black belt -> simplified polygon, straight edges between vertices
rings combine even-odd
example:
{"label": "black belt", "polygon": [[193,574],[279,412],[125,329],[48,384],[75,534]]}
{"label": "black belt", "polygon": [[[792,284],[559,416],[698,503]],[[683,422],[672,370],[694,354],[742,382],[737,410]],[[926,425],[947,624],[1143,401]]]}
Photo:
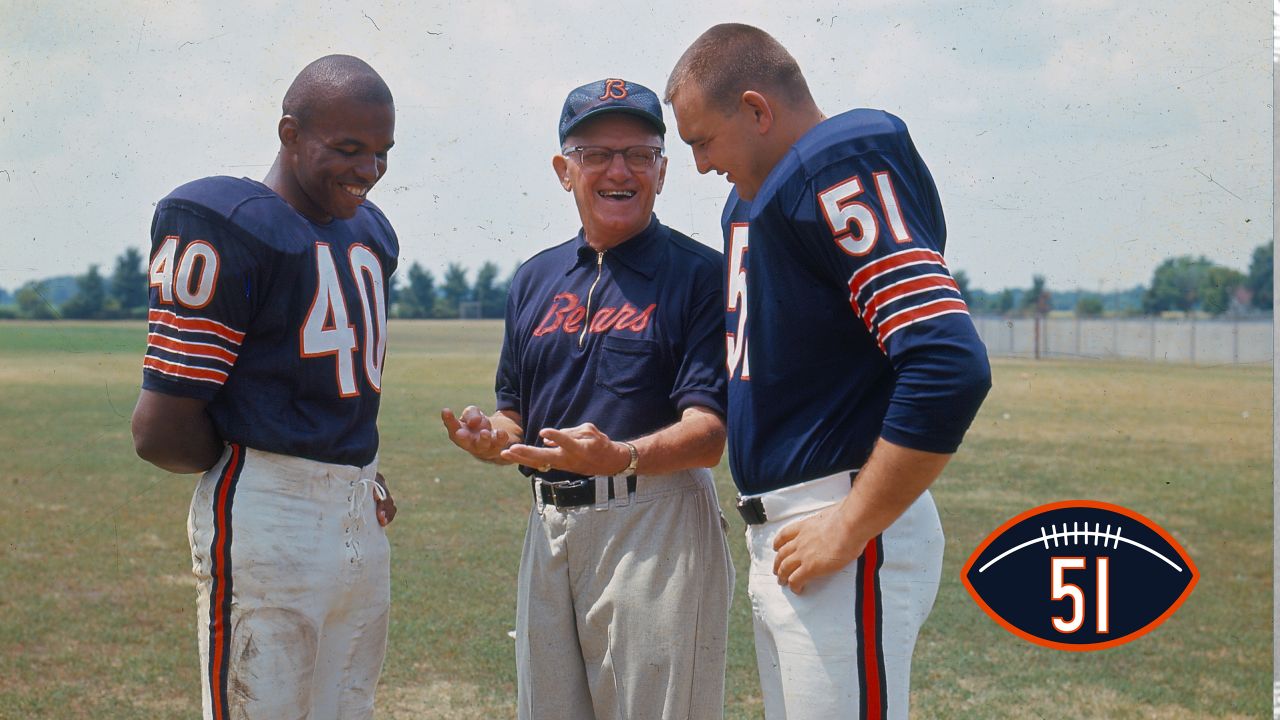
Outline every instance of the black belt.
{"label": "black belt", "polygon": [[[535,477],[533,484],[535,495],[539,496],[544,504],[553,505],[559,508],[577,507],[596,503],[596,482],[604,482],[608,484],[607,495],[609,499],[615,498],[614,485],[611,477],[589,477],[582,479],[539,483]],[[635,475],[629,475],[626,480],[628,494],[636,492],[637,480]]]}
{"label": "black belt", "polygon": [[[768,521],[761,496],[757,496],[746,497],[738,496],[736,504],[737,510],[748,525],[759,525]],[[856,479],[857,471],[851,471],[850,476],[850,485]]]}
{"label": "black belt", "polygon": [[738,497],[736,504],[737,510],[748,525],[756,525],[765,523],[767,519],[762,500],[759,496],[754,496],[750,497]]}

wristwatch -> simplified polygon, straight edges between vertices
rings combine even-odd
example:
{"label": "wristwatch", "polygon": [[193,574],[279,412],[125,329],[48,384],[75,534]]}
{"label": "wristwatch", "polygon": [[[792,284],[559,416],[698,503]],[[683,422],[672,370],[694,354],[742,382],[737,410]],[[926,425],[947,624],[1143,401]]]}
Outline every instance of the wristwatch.
{"label": "wristwatch", "polygon": [[630,461],[628,465],[622,473],[625,476],[630,476],[635,474],[638,461],[638,450],[631,442],[623,441],[621,442],[626,445],[630,453]]}

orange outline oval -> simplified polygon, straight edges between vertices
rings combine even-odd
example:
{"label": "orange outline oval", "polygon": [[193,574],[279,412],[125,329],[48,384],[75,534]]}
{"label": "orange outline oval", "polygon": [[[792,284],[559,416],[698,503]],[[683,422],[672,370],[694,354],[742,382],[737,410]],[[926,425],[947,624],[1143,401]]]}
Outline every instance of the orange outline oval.
{"label": "orange outline oval", "polygon": [[[1011,633],[1034,644],[1050,648],[1077,652],[1096,651],[1127,643],[1148,633],[1169,618],[1183,603],[1197,584],[1199,577],[1198,570],[1185,550],[1163,527],[1139,513],[1115,504],[1089,500],[1067,500],[1039,506],[1021,513],[1007,521],[988,535],[972,554],[961,569],[961,581],[973,599],[986,614]],[[1191,574],[1190,581],[1180,595],[1165,612],[1138,630],[1118,638],[1099,643],[1073,644],[1043,639],[1014,626],[989,607],[969,582],[968,574],[975,562],[993,541],[1014,525],[1034,515],[1063,508],[1087,508],[1107,510],[1121,514],[1137,521],[1158,534],[1175,549],[1186,564]]]}

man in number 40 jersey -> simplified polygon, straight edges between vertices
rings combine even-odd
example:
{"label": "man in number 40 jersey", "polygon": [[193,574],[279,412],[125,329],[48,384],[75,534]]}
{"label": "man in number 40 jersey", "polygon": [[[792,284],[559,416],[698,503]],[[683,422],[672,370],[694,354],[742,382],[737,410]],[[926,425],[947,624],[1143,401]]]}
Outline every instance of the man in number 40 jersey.
{"label": "man in number 40 jersey", "polygon": [[792,56],[769,35],[748,25],[718,25],[701,35],[679,60],[666,86],[681,136],[691,147],[699,172],[718,171],[734,185],[722,216],[727,264],[726,333],[729,392],[728,432],[730,461],[748,531],[756,647],[767,718],[907,718],[911,649],[936,596],[943,550],[942,529],[928,489],[956,449],[991,385],[987,356],[942,256],[946,231],[936,189],[901,120],[880,110],[854,110],[827,119],[818,109]]}
{"label": "man in number 40 jersey", "polygon": [[285,95],[278,131],[280,150],[264,181],[213,176],[181,186],[157,204],[152,227],[149,327],[142,391],[132,419],[137,454],[163,469],[179,473],[203,472],[187,518],[197,593],[204,718],[218,720],[233,718],[369,718],[385,651],[389,603],[389,549],[384,529],[396,512],[377,467],[377,417],[386,335],[387,292],[398,254],[397,240],[386,218],[364,196],[386,171],[387,154],[393,142],[394,108],[389,88],[370,66],[350,56],[327,56],[304,67]]}

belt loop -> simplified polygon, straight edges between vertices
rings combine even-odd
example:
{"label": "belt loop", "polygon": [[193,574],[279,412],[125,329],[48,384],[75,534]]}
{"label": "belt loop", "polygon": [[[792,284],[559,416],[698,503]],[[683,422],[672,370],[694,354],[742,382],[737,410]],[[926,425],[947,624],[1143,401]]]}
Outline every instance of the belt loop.
{"label": "belt loop", "polygon": [[615,500],[615,506],[624,507],[630,505],[630,498],[628,484],[628,476],[622,475],[614,475],[609,478],[613,488],[613,493]]}
{"label": "belt loop", "polygon": [[608,509],[610,500],[609,495],[609,484],[607,477],[596,476],[589,480],[594,489],[595,499],[595,510],[599,511]]}
{"label": "belt loop", "polygon": [[545,505],[542,494],[540,484],[544,482],[539,476],[531,476],[531,485],[535,503],[536,510],[540,517],[543,516]]}

